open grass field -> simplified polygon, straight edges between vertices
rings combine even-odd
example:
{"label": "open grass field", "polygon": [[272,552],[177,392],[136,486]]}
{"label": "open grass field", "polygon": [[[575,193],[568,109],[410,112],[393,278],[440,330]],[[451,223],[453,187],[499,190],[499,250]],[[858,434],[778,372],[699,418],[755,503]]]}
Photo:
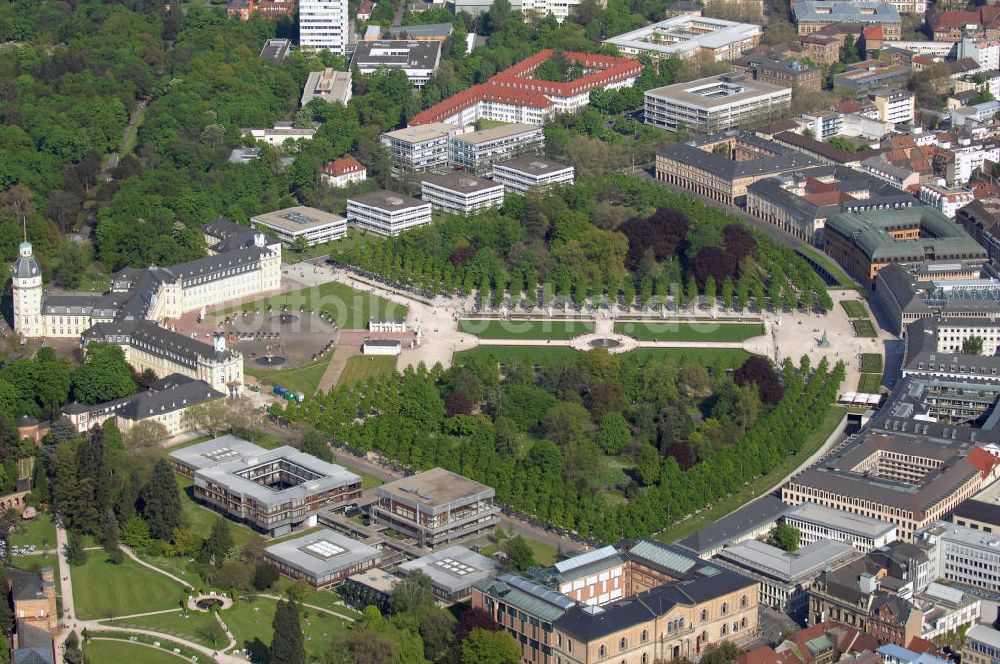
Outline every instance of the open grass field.
{"label": "open grass field", "polygon": [[836,280],[837,284],[828,288],[847,289],[856,289],[857,285],[833,260],[822,254],[810,247],[800,247],[799,251],[805,254],[817,264],[822,267]]}
{"label": "open grass field", "polygon": [[860,300],[842,300],[840,303],[842,307],[850,318],[854,319],[859,318],[866,318],[868,314],[864,306]]}
{"label": "open grass field", "polygon": [[[276,600],[258,597],[251,602],[241,600],[231,609],[225,611],[220,614],[237,640],[237,647],[247,647],[251,652],[253,662],[268,661],[268,657],[263,656],[273,637],[272,623],[276,605]],[[307,661],[318,661],[328,651],[331,638],[336,634],[346,632],[348,623],[327,614],[301,607],[300,622],[304,633]]]}
{"label": "open grass field", "polygon": [[220,629],[214,629],[212,625],[217,624],[213,614],[194,611],[179,611],[132,618],[119,621],[108,621],[108,625],[125,629],[132,628],[145,629],[160,632],[171,635],[209,647],[215,648],[224,646],[228,641]]}
{"label": "open grass field", "polygon": [[851,320],[855,331],[855,332],[858,337],[871,338],[877,337],[877,333],[871,320],[864,318]]}
{"label": "open grass field", "polygon": [[144,645],[123,641],[94,639],[84,645],[83,650],[86,660],[90,664],[120,664],[124,662],[141,662],[145,664],[175,664],[188,659],[164,650]]}
{"label": "open grass field", "polygon": [[624,334],[642,341],[722,342],[740,342],[764,333],[763,325],[759,323],[722,323],[707,321],[703,323],[692,322],[662,321],[664,322],[623,322],[615,324],[614,329],[616,333]]}
{"label": "open grass field", "polygon": [[865,373],[881,373],[883,370],[883,359],[881,354],[877,353],[863,353],[861,356],[861,371]]}
{"label": "open grass field", "polygon": [[394,372],[397,358],[393,356],[371,356],[357,355],[349,358],[341,375],[338,382],[339,386],[352,385],[366,381],[369,377],[387,375]]}
{"label": "open grass field", "polygon": [[314,362],[298,367],[279,370],[271,370],[263,369],[252,363],[248,363],[244,372],[271,386],[280,385],[294,392],[301,392],[308,397],[313,395],[319,384],[333,356],[332,351]]}
{"label": "open grass field", "polygon": [[458,327],[459,331],[489,339],[549,339],[564,340],[587,334],[594,333],[594,323],[590,321],[575,320],[565,321],[554,321],[470,320],[460,320]]}
{"label": "open grass field", "polygon": [[99,619],[178,607],[184,595],[182,586],[164,576],[141,566],[127,556],[119,566],[108,561],[103,551],[89,551],[86,564],[72,569],[74,600],[77,616],[81,619]]}
{"label": "open grass field", "polygon": [[[302,598],[300,603],[321,607],[342,615],[357,619],[361,617],[361,613],[339,603],[341,597],[332,589],[322,589],[318,590],[310,587]],[[276,595],[285,595],[286,591],[295,584],[289,577],[281,576],[278,581],[268,593]]]}
{"label": "open grass field", "polygon": [[857,391],[860,392],[873,394],[874,393],[878,393],[881,382],[882,374],[862,373],[859,379],[858,387]]}
{"label": "open grass field", "polygon": [[226,309],[218,313],[226,314],[242,311],[278,311],[285,307],[292,311],[309,310],[329,315],[341,329],[367,329],[370,318],[405,318],[407,314],[407,307],[379,297],[373,294],[359,291],[335,282],[331,282],[318,286],[279,294]]}
{"label": "open grass field", "polygon": [[[553,564],[558,561],[559,553],[558,548],[543,542],[530,538],[524,538],[531,549],[536,563],[541,566],[548,566]],[[488,557],[492,556],[495,552],[501,548],[499,544],[492,544],[483,548],[482,554]]]}
{"label": "open grass field", "polygon": [[[212,526],[220,515],[195,501],[193,494],[193,480],[177,474],[176,477],[181,493],[182,515],[184,526],[206,537],[211,531]],[[243,545],[257,534],[249,528],[229,521],[229,528],[234,545]]]}
{"label": "open grass field", "polygon": [[794,470],[821,447],[846,414],[853,411],[844,408],[832,407],[817,428],[804,442],[802,449],[795,455],[791,455],[782,460],[771,472],[750,482],[740,491],[722,500],[692,517],[665,530],[655,537],[661,542],[670,543],[686,537],[708,524],[712,523],[733,511],[745,505],[769,490],[777,483]]}
{"label": "open grass field", "polygon": [[50,515],[42,512],[36,519],[27,521],[21,519],[17,523],[17,531],[8,535],[8,541],[13,546],[24,546],[33,544],[40,549],[55,548],[56,536],[55,526]]}
{"label": "open grass field", "polygon": [[[532,365],[544,365],[561,358],[573,358],[580,352],[567,346],[519,346],[489,345],[455,353],[455,363],[461,363],[467,359],[483,359],[494,356],[500,363],[508,363],[513,360]],[[622,361],[644,361],[649,358],[662,357],[670,357],[679,361],[683,359],[694,362],[700,362],[707,366],[713,366],[717,358],[721,357],[731,366],[739,366],[751,355],[739,348],[640,348],[619,356]]]}

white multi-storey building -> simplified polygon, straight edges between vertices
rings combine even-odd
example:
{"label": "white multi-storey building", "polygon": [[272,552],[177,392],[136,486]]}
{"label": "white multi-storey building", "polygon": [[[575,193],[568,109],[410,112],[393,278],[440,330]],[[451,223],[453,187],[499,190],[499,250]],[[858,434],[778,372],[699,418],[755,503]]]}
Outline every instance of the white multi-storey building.
{"label": "white multi-storey building", "polygon": [[848,543],[863,554],[896,540],[897,525],[838,509],[807,502],[790,508],[783,518],[786,524],[800,530],[800,545],[808,545],[821,540],[829,540]]}
{"label": "white multi-storey building", "polygon": [[347,199],[347,219],[357,227],[387,236],[395,236],[406,230],[431,223],[431,204],[409,196],[389,191],[383,190],[354,196]]}
{"label": "white multi-storey building", "polygon": [[879,121],[894,125],[897,124],[910,122],[914,119],[915,103],[915,96],[907,90],[893,89],[885,89],[871,93],[870,98],[876,107]]}
{"label": "white multi-storey building", "polygon": [[646,55],[653,58],[679,57],[685,59],[704,57],[718,61],[729,61],[739,57],[759,44],[762,36],[762,28],[758,25],[741,23],[702,16],[681,15],[606,39],[604,43],[615,45],[622,54],[635,55]]}
{"label": "white multi-storey building", "polygon": [[255,228],[268,230],[286,245],[292,245],[299,237],[304,238],[308,245],[311,246],[343,238],[346,234],[347,220],[339,215],[304,206],[297,206],[252,216],[251,223]]}
{"label": "white multi-storey building", "polygon": [[937,208],[947,217],[954,218],[960,209],[974,200],[973,192],[967,189],[951,188],[934,184],[922,184],[919,194],[920,201]]}
{"label": "white multi-storey building", "polygon": [[544,148],[544,133],[542,127],[529,124],[516,123],[503,125],[453,136],[450,143],[450,158],[452,167],[477,174],[488,173],[494,163],[519,156],[538,153]]}
{"label": "white multi-storey building", "polygon": [[445,167],[450,159],[450,140],[452,135],[462,130],[454,124],[440,123],[432,123],[409,127],[381,134],[381,144],[388,149],[392,156],[394,169],[405,171],[422,171]]}
{"label": "white multi-storey building", "polygon": [[464,174],[452,174],[423,177],[421,184],[421,199],[431,204],[434,209],[461,214],[468,214],[487,209],[499,207],[504,203],[504,188],[502,184]]}
{"label": "white multi-storey building", "polygon": [[736,128],[787,109],[791,103],[791,88],[757,81],[744,74],[724,74],[649,90],[645,94],[644,122],[675,132],[681,126],[699,131],[714,132]]}
{"label": "white multi-storey building", "polygon": [[556,184],[574,184],[574,167],[560,164],[540,157],[526,156],[494,164],[491,178],[496,182],[502,183],[506,191],[522,194],[534,189],[539,190],[544,189]]}
{"label": "white multi-storey building", "polygon": [[300,47],[304,50],[327,50],[340,54],[346,54],[350,28],[347,0],[299,0]]}

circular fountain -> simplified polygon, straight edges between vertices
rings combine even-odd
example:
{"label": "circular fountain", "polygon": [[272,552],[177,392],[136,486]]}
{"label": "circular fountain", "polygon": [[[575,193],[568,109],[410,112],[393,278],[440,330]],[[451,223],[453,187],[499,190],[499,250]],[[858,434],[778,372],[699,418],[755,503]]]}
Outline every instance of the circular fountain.
{"label": "circular fountain", "polygon": [[262,366],[269,367],[274,367],[282,365],[286,362],[286,358],[281,356],[273,355],[265,355],[256,358],[255,363]]}
{"label": "circular fountain", "polygon": [[591,348],[615,349],[622,345],[620,341],[610,338],[599,338],[588,342]]}

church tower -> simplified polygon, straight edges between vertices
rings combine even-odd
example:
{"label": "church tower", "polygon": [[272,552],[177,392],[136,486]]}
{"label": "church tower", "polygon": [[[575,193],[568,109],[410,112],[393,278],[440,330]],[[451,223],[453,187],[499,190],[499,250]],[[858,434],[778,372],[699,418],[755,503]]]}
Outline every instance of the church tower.
{"label": "church tower", "polygon": [[39,337],[44,336],[42,322],[42,277],[40,267],[37,261],[33,256],[32,246],[29,242],[25,241],[20,244],[18,257],[13,266],[13,307],[14,329],[25,338]]}

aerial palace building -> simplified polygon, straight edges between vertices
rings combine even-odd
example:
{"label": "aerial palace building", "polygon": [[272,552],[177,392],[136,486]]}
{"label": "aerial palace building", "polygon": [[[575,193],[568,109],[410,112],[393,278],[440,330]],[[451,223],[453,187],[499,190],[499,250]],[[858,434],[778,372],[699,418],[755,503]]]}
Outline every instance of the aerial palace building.
{"label": "aerial palace building", "polygon": [[227,301],[277,289],[280,284],[281,245],[262,234],[228,220],[216,220],[207,226],[205,232],[210,255],[168,268],[152,267],[144,270],[125,268],[112,276],[110,292],[102,294],[47,295],[43,289],[41,270],[29,242],[22,242],[13,269],[13,304],[14,330],[25,338],[80,337],[83,344],[100,341],[121,346],[130,365],[139,372],[151,368],[159,377],[175,373],[208,383],[211,387],[227,394],[237,394],[243,381],[243,358],[239,352],[226,348],[225,338],[218,334],[210,345],[162,326],[166,320]]}

